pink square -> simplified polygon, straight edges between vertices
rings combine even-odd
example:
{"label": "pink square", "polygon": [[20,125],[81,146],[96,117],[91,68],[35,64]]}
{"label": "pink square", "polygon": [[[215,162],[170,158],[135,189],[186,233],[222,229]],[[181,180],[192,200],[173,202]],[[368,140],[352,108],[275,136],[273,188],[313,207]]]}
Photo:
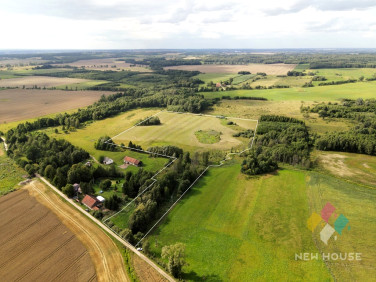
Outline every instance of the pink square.
{"label": "pink square", "polygon": [[321,211],[321,215],[322,219],[328,223],[328,221],[331,215],[332,215],[336,208],[330,203],[328,202]]}

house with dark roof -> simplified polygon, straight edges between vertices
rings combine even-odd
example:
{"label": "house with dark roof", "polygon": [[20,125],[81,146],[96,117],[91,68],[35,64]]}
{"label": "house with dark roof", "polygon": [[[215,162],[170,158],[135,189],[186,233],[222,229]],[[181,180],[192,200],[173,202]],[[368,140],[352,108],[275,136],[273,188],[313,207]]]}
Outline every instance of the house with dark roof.
{"label": "house with dark roof", "polygon": [[125,156],[124,159],[124,163],[127,164],[133,165],[135,166],[139,166],[143,163],[141,161],[131,157],[127,156]]}
{"label": "house with dark roof", "polygon": [[100,203],[94,196],[86,195],[85,196],[82,201],[82,205],[83,204],[90,209],[97,210],[98,208],[98,204],[100,204]]}

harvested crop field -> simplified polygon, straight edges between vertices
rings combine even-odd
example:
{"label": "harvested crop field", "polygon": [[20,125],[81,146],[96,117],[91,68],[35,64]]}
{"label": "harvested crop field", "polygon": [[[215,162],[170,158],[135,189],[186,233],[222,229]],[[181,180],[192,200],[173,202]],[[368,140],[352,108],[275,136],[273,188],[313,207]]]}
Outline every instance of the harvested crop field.
{"label": "harvested crop field", "polygon": [[0,87],[17,87],[22,88],[24,85],[26,88],[30,88],[36,86],[40,88],[47,87],[52,87],[56,86],[72,84],[76,83],[80,83],[90,81],[85,79],[71,78],[52,77],[44,76],[24,76],[24,77],[5,79],[0,80]]}
{"label": "harvested crop field", "polygon": [[2,221],[0,228],[0,276],[3,281],[51,281],[55,280],[66,281],[97,281],[97,276],[91,258],[87,250],[84,246],[70,230],[59,220],[55,214],[41,204],[25,190],[21,190],[9,194],[0,198],[0,214]]}
{"label": "harvested crop field", "polygon": [[45,115],[69,110],[87,106],[92,104],[98,100],[102,94],[112,94],[112,92],[86,91],[72,91],[54,90],[10,89],[0,91],[0,123],[24,120],[29,118],[33,118]]}
{"label": "harvested crop field", "polygon": [[240,71],[248,71],[254,74],[258,72],[264,72],[269,75],[286,75],[288,71],[292,71],[296,65],[294,64],[260,64],[238,65],[219,65],[211,64],[209,65],[186,65],[167,67],[164,69],[180,70],[195,71],[199,71],[203,73],[237,73]]}
{"label": "harvested crop field", "polygon": [[118,248],[112,239],[95,223],[71,205],[65,202],[54,192],[43,184],[37,181],[33,181],[25,187],[33,197],[56,214],[61,221],[69,228],[86,247],[92,259],[95,266],[98,281],[129,281],[124,265],[124,260]]}

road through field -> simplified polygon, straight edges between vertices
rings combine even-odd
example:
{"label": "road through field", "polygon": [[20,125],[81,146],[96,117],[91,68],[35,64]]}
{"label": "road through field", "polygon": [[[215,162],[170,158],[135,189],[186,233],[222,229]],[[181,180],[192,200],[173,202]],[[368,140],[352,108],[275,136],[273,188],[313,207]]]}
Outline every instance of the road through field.
{"label": "road through field", "polygon": [[62,201],[56,194],[49,190],[42,184],[36,181],[34,181],[25,187],[31,195],[37,198],[37,200],[49,208],[71,229],[87,248],[96,268],[98,281],[130,281],[127,275],[122,257],[114,242],[101,230],[91,221],[76,210]]}
{"label": "road through field", "polygon": [[[141,252],[137,251],[135,247],[125,241],[100,221],[94,217],[90,217],[91,221],[93,221],[112,236],[116,239],[123,245],[140,257],[143,260],[147,263],[166,279],[169,281],[175,281],[171,276],[164,271],[151,260],[143,254]],[[45,179],[45,178],[38,175],[38,177],[71,205],[76,209],[76,213],[78,211],[88,217],[88,214],[84,210],[79,207],[70,199],[54,186]],[[60,202],[67,206],[69,206],[63,203],[56,194],[54,194],[56,202]],[[125,281],[123,280],[115,279],[114,281]],[[75,209],[70,208],[71,211]],[[98,234],[98,227],[96,227]],[[86,216],[85,218],[90,221]],[[100,277],[98,274],[98,280]],[[85,226],[86,228],[86,223]]]}

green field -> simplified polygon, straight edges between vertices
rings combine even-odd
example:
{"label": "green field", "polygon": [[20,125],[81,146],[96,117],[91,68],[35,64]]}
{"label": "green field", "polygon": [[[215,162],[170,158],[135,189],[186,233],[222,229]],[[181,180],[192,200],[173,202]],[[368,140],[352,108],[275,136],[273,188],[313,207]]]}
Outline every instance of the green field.
{"label": "green field", "polygon": [[199,142],[205,144],[211,144],[218,143],[220,140],[220,132],[214,131],[215,130],[210,130],[204,131],[200,130],[195,132],[195,135]]}
{"label": "green field", "polygon": [[[328,80],[323,82],[327,82],[336,81],[341,81],[351,79],[358,79],[362,76],[366,77],[364,78],[369,78],[373,77],[376,73],[376,69],[372,68],[344,68],[340,69],[321,69],[307,70],[307,72],[313,72],[318,76],[323,76]],[[319,81],[315,82],[312,83],[315,85],[317,85],[321,82]]]}
{"label": "green field", "polygon": [[[342,235],[338,235],[337,241],[331,238],[327,246],[319,240],[319,236],[316,231],[315,236],[319,249],[326,253],[361,253],[361,261],[338,261],[328,262],[329,267],[337,281],[372,281],[376,276],[376,269],[374,266],[376,263],[376,252],[374,252],[376,245],[375,241],[376,223],[374,219],[376,215],[376,190],[350,183],[343,180],[326,175],[315,173],[311,173],[307,181],[307,189],[310,206],[313,212],[319,212],[328,201],[336,208],[336,215],[343,214],[349,221],[350,230],[345,228]],[[333,219],[328,223],[332,224]]]}
{"label": "green field", "polygon": [[[163,246],[181,242],[186,244],[187,261],[189,265],[185,267],[183,279],[198,281],[206,279],[213,281],[251,281],[255,280],[270,281],[294,281],[298,280],[315,281],[334,280],[330,273],[341,281],[358,280],[374,277],[375,269],[371,267],[376,261],[373,238],[376,228],[373,218],[376,214],[375,200],[376,190],[370,190],[323,174],[285,169],[281,170],[275,175],[263,176],[248,179],[240,173],[240,164],[211,169],[174,209],[148,239],[154,254],[158,256]],[[312,212],[319,212],[328,200],[350,219],[351,231],[345,233],[333,244],[333,238],[328,247],[322,246],[316,234],[312,235],[306,225],[307,220]],[[363,262],[346,262],[346,265],[331,262],[328,269],[322,260],[299,261],[295,259],[295,253],[315,253],[320,252],[360,252],[364,254]]]}
{"label": "green field", "polygon": [[272,101],[286,101],[290,100],[307,101],[337,101],[343,98],[352,99],[362,98],[367,99],[376,97],[375,88],[376,90],[376,82],[363,82],[359,83],[355,83],[330,86],[325,86],[306,88],[296,88],[261,90],[238,90],[222,92],[205,92],[199,93],[208,98],[213,98],[220,97],[224,95],[234,97],[234,96],[255,97],[264,97]]}
{"label": "green field", "polygon": [[17,184],[22,181],[25,180],[22,176],[27,174],[24,170],[20,168],[15,164],[13,160],[7,157],[4,152],[3,145],[4,144],[0,143],[0,196],[5,193],[17,187]]}
{"label": "green field", "polygon": [[160,254],[162,246],[180,242],[186,244],[187,261],[189,265],[185,267],[183,279],[197,281],[207,279],[211,281],[244,281],[261,280],[265,281],[278,280],[301,280],[305,279],[321,281],[330,279],[330,274],[322,261],[299,262],[294,260],[296,252],[316,252],[316,248],[312,240],[310,231],[306,228],[306,221],[309,215],[308,204],[306,194],[306,174],[301,172],[286,170],[280,171],[278,176],[264,176],[248,180],[246,176],[240,174],[240,164],[234,164],[229,166],[211,169],[175,208],[149,238],[152,250],[156,255]]}
{"label": "green field", "polygon": [[203,73],[193,77],[200,79],[206,83],[208,83],[212,81],[213,83],[217,83],[223,81],[225,81],[231,78],[239,75],[232,73],[225,74],[227,73]]}
{"label": "green field", "polygon": [[[147,148],[151,146],[175,145],[184,149],[193,151],[195,150],[222,149],[220,150],[235,148],[244,146],[243,142],[239,139],[231,136],[238,131],[221,124],[221,119],[214,117],[200,116],[196,115],[163,112],[158,115],[162,125],[150,126],[138,126],[114,138],[114,141],[119,144],[122,143],[126,144],[130,141],[140,144],[143,148]],[[203,131],[214,130],[221,133],[221,139],[218,143],[212,144],[203,144],[195,137],[195,132],[199,130]],[[256,123],[251,121],[248,124],[248,128],[253,129]]]}

